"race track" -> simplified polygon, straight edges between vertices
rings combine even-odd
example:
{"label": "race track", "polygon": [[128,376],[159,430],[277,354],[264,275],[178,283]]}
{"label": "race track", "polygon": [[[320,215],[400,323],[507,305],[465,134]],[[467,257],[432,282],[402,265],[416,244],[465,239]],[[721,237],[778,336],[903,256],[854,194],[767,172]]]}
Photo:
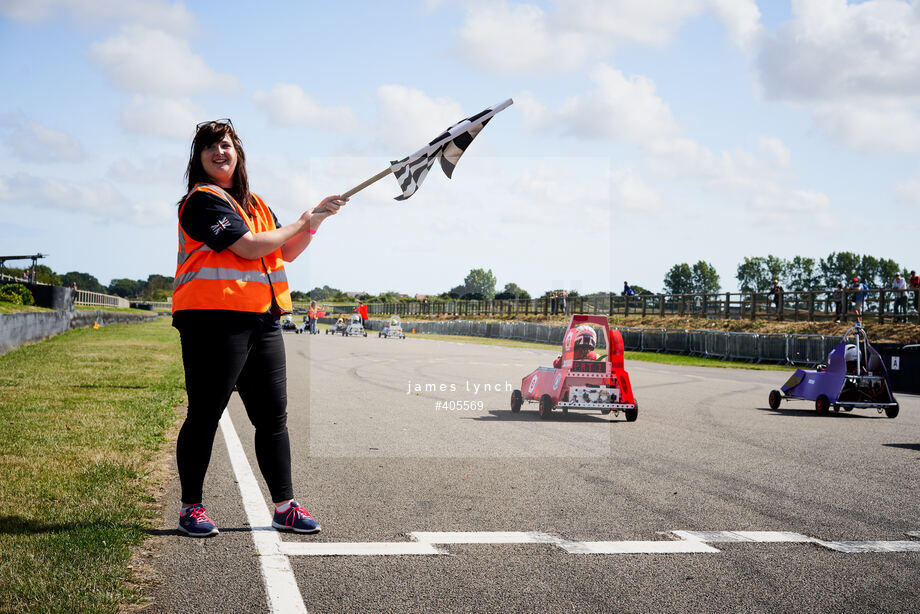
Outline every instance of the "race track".
{"label": "race track", "polygon": [[[685,367],[626,362],[640,408],[638,421],[578,412],[541,421],[533,404],[514,415],[509,408],[510,389],[535,367],[549,364],[558,352],[412,339],[384,340],[371,333],[367,339],[286,334],[295,488],[299,500],[324,526],[317,536],[294,536],[260,528],[259,513],[267,512],[267,494],[258,476],[255,508],[244,508],[245,480],[231,467],[227,426],[240,438],[239,458],[259,476],[252,444],[252,429],[236,395],[215,446],[203,502],[223,533],[214,539],[194,540],[174,534],[179,486],[171,485],[154,561],[158,577],[149,611],[246,612],[264,611],[357,612],[912,612],[920,598],[920,398],[900,394],[901,414],[892,420],[869,409],[819,417],[806,402],[768,409],[767,394],[786,380],[785,373]],[[452,401],[476,409],[443,409]]]}

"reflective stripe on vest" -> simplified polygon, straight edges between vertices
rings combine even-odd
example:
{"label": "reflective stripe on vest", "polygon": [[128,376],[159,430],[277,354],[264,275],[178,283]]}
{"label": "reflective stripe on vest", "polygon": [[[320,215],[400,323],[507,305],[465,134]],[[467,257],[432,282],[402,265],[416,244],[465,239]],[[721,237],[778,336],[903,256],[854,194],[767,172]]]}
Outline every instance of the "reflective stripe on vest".
{"label": "reflective stripe on vest", "polygon": [[192,309],[214,309],[262,313],[271,310],[273,300],[285,313],[293,310],[280,248],[259,259],[249,260],[236,255],[229,248],[218,252],[212,250],[205,244],[190,237],[181,227],[181,213],[190,196],[196,191],[208,192],[217,196],[235,208],[252,234],[275,229],[274,220],[268,208],[258,196],[253,195],[249,214],[241,208],[232,196],[218,186],[200,183],[194,187],[180,207],[179,246],[174,284],[173,311]]}

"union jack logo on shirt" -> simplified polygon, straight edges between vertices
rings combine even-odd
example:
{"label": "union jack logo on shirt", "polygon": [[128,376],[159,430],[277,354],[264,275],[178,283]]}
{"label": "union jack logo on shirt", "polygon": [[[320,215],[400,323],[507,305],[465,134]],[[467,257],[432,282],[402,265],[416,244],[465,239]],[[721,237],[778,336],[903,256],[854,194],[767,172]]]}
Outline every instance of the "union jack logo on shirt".
{"label": "union jack logo on shirt", "polygon": [[230,223],[227,217],[223,217],[225,218],[220,219],[217,223],[211,226],[211,229],[214,234],[217,235],[222,231],[229,227]]}

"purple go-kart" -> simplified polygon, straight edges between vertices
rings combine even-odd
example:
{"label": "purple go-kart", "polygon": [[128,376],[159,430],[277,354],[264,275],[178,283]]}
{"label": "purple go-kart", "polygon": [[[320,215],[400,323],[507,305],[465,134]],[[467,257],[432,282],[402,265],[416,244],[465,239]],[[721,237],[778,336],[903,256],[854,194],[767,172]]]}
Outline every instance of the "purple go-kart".
{"label": "purple go-kart", "polygon": [[869,343],[865,331],[858,325],[846,331],[841,342],[828,353],[826,366],[820,364],[816,370],[798,369],[779,390],[771,390],[769,397],[770,409],[778,409],[783,399],[813,400],[818,414],[827,414],[831,406],[836,413],[842,409],[849,412],[856,408],[876,408],[880,414],[883,410],[888,418],[895,418],[899,412],[899,406],[892,392],[889,377],[882,358]]}

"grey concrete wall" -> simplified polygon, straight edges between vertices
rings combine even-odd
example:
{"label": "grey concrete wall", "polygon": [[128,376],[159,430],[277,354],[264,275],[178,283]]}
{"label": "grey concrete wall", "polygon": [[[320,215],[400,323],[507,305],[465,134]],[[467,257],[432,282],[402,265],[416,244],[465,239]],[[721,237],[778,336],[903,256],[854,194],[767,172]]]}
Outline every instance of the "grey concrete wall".
{"label": "grey concrete wall", "polygon": [[8,314],[0,314],[0,355],[8,352],[24,344],[41,341],[71,329],[92,326],[95,322],[101,326],[119,323],[133,323],[156,320],[158,316],[154,313],[145,314],[118,312],[109,312],[100,310],[84,311],[75,311],[63,310],[51,312],[35,312]]}

